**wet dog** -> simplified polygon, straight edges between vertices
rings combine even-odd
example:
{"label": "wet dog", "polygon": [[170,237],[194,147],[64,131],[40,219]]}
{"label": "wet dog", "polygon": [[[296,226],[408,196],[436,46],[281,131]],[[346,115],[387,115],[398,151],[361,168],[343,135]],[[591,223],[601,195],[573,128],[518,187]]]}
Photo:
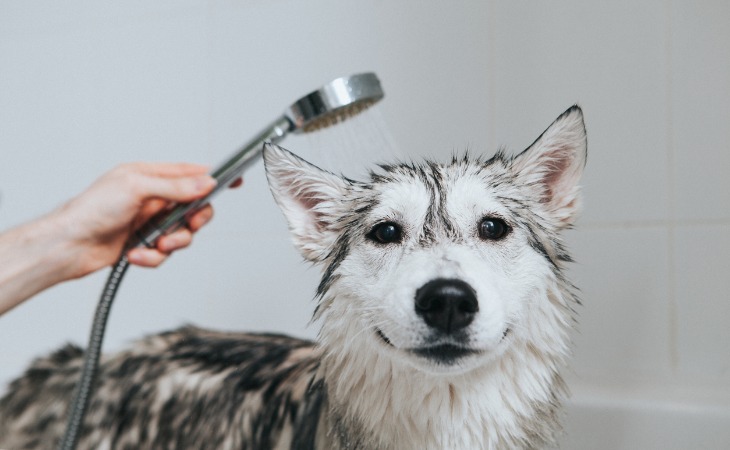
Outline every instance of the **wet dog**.
{"label": "wet dog", "polygon": [[[433,162],[385,165],[372,172],[369,182],[353,181],[322,170],[285,150],[269,144],[263,152],[272,193],[286,216],[294,241],[304,257],[323,269],[314,316],[322,326],[316,343],[279,335],[218,333],[189,327],[143,339],[127,351],[103,357],[97,385],[82,431],[79,448],[150,449],[204,448],[229,449],[481,449],[536,448],[553,443],[560,424],[560,404],[566,392],[560,373],[569,352],[569,332],[575,321],[576,293],[563,272],[570,259],[560,233],[573,224],[580,207],[579,181],[586,159],[586,137],[581,109],[575,106],[563,113],[527,150],[513,157],[500,152],[490,158],[463,156],[443,164]],[[0,404],[0,449],[53,448],[63,434],[66,412],[81,364],[82,350],[69,346],[35,362],[24,376],[13,382]]]}

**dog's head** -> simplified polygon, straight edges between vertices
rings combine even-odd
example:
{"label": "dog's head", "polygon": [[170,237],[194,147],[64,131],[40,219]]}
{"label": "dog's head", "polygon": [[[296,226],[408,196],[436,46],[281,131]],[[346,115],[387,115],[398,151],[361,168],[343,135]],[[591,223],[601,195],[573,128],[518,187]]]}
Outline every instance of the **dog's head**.
{"label": "dog's head", "polygon": [[526,150],[513,158],[499,152],[490,159],[455,158],[449,163],[382,165],[367,182],[354,181],[323,171],[280,147],[268,145],[264,153],[268,178],[274,197],[283,210],[296,244],[305,258],[323,267],[316,317],[325,317],[322,334],[325,345],[352,353],[374,352],[391,360],[404,361],[426,372],[463,372],[493,361],[517,343],[539,354],[544,344],[559,352],[566,351],[566,325],[571,321],[569,287],[560,270],[569,257],[561,244],[560,231],[572,225],[580,206],[579,181],[586,159],[586,138],[581,109],[575,105],[564,113]]}

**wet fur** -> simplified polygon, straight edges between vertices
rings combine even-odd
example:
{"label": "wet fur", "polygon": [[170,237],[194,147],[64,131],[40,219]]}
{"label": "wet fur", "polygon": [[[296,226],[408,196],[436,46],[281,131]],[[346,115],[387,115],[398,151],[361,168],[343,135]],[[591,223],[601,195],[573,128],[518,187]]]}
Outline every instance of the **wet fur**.
{"label": "wet fur", "polygon": [[[560,428],[560,403],[566,392],[560,373],[569,352],[568,334],[575,321],[576,294],[562,271],[570,259],[559,234],[572,225],[581,203],[577,185],[585,160],[585,133],[580,108],[573,107],[560,116],[530,148],[514,158],[500,152],[490,159],[462,157],[447,163],[401,164],[381,167],[366,184],[326,173],[280,148],[266,148],[267,172],[274,196],[286,215],[295,242],[305,258],[323,268],[315,317],[323,324],[317,343],[277,335],[220,333],[189,327],[143,339],[129,350],[103,358],[98,384],[83,429],[79,448],[148,449],[181,448],[292,449],[468,449],[539,448],[551,444]],[[13,382],[0,402],[0,449],[54,448],[64,430],[66,409],[81,366],[82,349],[69,346],[35,362],[22,377]],[[438,277],[460,278],[473,285],[481,306],[476,320],[460,336],[439,336],[412,313],[413,290]],[[513,229],[505,240],[482,243],[470,227],[485,214],[503,217]],[[400,221],[404,230],[403,242],[379,247],[368,240],[367,233],[382,220]],[[470,348],[474,353],[452,361],[414,352],[443,341]]]}

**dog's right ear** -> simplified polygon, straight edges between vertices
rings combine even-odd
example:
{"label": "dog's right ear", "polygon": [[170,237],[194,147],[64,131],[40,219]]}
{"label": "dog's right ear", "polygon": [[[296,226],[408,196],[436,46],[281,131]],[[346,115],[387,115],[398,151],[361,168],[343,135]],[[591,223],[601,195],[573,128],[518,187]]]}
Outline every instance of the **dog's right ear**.
{"label": "dog's right ear", "polygon": [[526,185],[538,187],[541,200],[560,228],[570,227],[575,220],[582,204],[579,183],[586,162],[587,154],[586,132],[581,108],[575,104],[557,118],[530,147],[514,158],[513,169]]}
{"label": "dog's right ear", "polygon": [[263,154],[269,186],[277,203],[281,208],[287,220],[296,246],[306,259],[313,262],[323,261],[337,238],[338,232],[337,222],[342,213],[342,199],[347,190],[348,184],[344,179],[317,167],[288,151],[276,145],[268,143],[264,145]]}

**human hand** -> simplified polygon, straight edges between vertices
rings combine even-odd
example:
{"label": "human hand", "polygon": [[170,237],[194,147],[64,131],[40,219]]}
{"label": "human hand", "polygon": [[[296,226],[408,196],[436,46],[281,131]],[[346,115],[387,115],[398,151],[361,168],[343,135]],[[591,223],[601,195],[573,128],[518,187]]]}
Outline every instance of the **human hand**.
{"label": "human hand", "polygon": [[[207,174],[207,167],[192,164],[134,163],[119,166],[101,177],[84,192],[70,201],[55,213],[56,221],[71,243],[70,248],[75,256],[68,277],[74,279],[114,263],[120,255],[126,242],[134,232],[156,214],[174,203],[185,203],[204,197],[215,187],[215,180]],[[213,209],[208,204],[189,218],[186,226],[160,238],[154,248],[135,248],[128,251],[127,256],[132,264],[149,267],[159,266],[173,251],[189,246],[194,233],[207,223],[213,216]]]}
{"label": "human hand", "polygon": [[[214,188],[215,182],[206,172],[206,167],[188,164],[158,164],[137,163],[120,166],[103,175],[85,191],[50,214],[0,234],[0,315],[41,291],[60,282],[83,276],[114,263],[120,256],[125,244],[135,231],[157,213],[175,203],[185,203],[204,197]],[[151,267],[158,266],[174,251],[190,244],[193,234],[212,218],[213,211],[209,204],[191,216],[184,227],[160,238],[154,248],[136,248],[128,251],[127,256],[132,264]],[[231,187],[242,184],[238,179]]]}

